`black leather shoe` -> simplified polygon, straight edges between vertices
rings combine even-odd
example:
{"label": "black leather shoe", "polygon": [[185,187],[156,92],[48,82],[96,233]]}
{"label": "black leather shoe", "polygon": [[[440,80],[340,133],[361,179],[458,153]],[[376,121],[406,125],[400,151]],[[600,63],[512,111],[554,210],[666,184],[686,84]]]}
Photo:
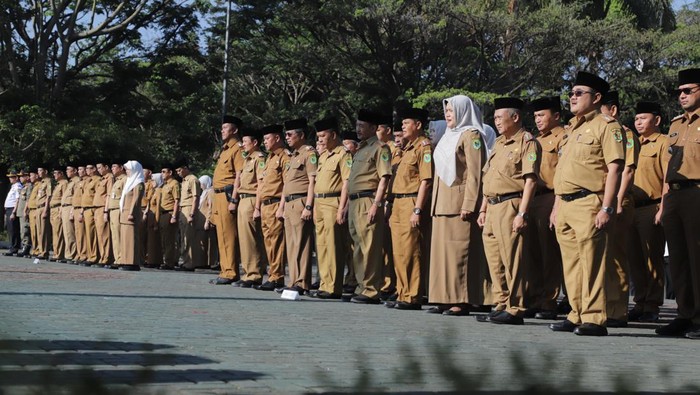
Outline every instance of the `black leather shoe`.
{"label": "black leather shoe", "polygon": [[460,310],[454,310],[448,309],[443,311],[441,315],[450,316],[467,316],[471,313],[465,308],[460,308]]}
{"label": "black leather shoe", "polygon": [[385,292],[383,291],[379,293],[379,299],[382,301],[396,301],[398,296],[395,292]]}
{"label": "black leather shoe", "polygon": [[159,270],[166,270],[168,271],[175,270],[175,268],[176,267],[163,264],[158,267]]}
{"label": "black leather shoe", "polygon": [[525,310],[523,317],[526,318],[535,318],[536,314],[540,312],[542,310],[538,308],[529,308]]}
{"label": "black leather shoe", "polygon": [[574,331],[578,326],[567,319],[563,321],[555,323],[549,325],[549,327],[552,331],[559,332],[574,332]]}
{"label": "black leather shoe", "polygon": [[233,284],[235,287],[237,283],[238,284],[237,286],[241,288],[253,288],[253,287],[261,285],[261,281],[245,280]]}
{"label": "black leather shoe", "polygon": [[557,319],[557,315],[556,311],[552,310],[543,310],[535,314],[535,319],[550,320],[555,320]]}
{"label": "black leather shoe", "polygon": [[584,323],[575,329],[573,333],[580,336],[607,336],[608,334],[606,327],[595,324],[589,323]]}
{"label": "black leather shoe", "polygon": [[209,282],[210,284],[215,285],[229,285],[236,281],[234,279],[230,279],[218,277],[215,279],[211,279]]}
{"label": "black leather shoe", "polygon": [[437,306],[434,306],[425,311],[429,314],[441,314],[446,310],[442,308]]}
{"label": "black leather shoe", "polygon": [[92,265],[91,263],[86,261],[82,261],[81,263],[80,261],[80,266],[89,267]]}
{"label": "black leather shoe", "polygon": [[665,336],[676,337],[680,337],[685,336],[686,332],[690,331],[693,327],[692,321],[688,319],[676,318],[667,325],[659,327],[655,331],[658,335]]}
{"label": "black leather shoe", "polygon": [[140,271],[140,266],[136,265],[131,265],[118,265],[118,270],[125,271]]}
{"label": "black leather shoe", "polygon": [[340,299],[341,295],[340,294],[336,294],[330,293],[326,291],[316,291],[314,296],[320,299]]}
{"label": "black leather shoe", "polygon": [[65,259],[62,259],[57,261],[60,263],[68,263],[69,261]]}
{"label": "black leather shoe", "polygon": [[650,312],[644,312],[638,319],[639,322],[648,323],[654,323],[659,321],[659,315],[658,313]]}
{"label": "black leather shoe", "polygon": [[495,324],[514,325],[524,325],[524,321],[522,317],[515,316],[507,312],[503,312],[503,314],[496,314],[490,318],[490,322]]}
{"label": "black leather shoe", "polygon": [[384,303],[385,307],[390,308],[395,308],[398,302],[392,301],[387,301],[385,302]]}
{"label": "black leather shoe", "polygon": [[700,338],[700,330],[694,330],[687,332],[685,335],[686,338],[694,340],[699,340]]}
{"label": "black leather shoe", "polygon": [[501,310],[493,310],[486,315],[479,315],[475,317],[476,321],[479,322],[490,322],[492,317],[499,316],[497,315],[507,314],[505,311]]}
{"label": "black leather shoe", "polygon": [[628,320],[632,322],[639,322],[639,319],[644,313],[642,309],[638,309],[634,308],[636,309],[631,309],[628,313]]}
{"label": "black leather shoe", "polygon": [[347,285],[343,285],[343,289],[342,292],[346,294],[350,294],[354,293],[357,287],[356,285],[349,285],[345,284]]}
{"label": "black leather shoe", "polygon": [[628,322],[624,320],[610,318],[608,319],[607,320],[607,327],[616,328],[624,328],[628,326]]}
{"label": "black leather shoe", "polygon": [[175,271],[188,272],[194,272],[195,270],[195,268],[191,267],[182,266],[178,266],[174,268]]}
{"label": "black leather shoe", "polygon": [[12,256],[16,254],[10,251],[6,251],[8,252],[3,253],[3,256]]}
{"label": "black leather shoe", "polygon": [[400,310],[421,310],[421,304],[417,303],[411,303],[400,301],[396,303],[395,308],[395,309]]}
{"label": "black leather shoe", "polygon": [[285,290],[296,291],[300,296],[308,293],[308,290],[306,290],[298,286],[293,286],[289,287],[279,287],[275,289],[275,292],[282,294]]}
{"label": "black leather shoe", "polygon": [[560,314],[564,315],[569,313],[572,309],[570,304],[569,303],[568,298],[565,297],[562,301],[557,304],[557,306],[556,310],[558,314]]}
{"label": "black leather shoe", "polygon": [[381,304],[381,301],[377,298],[371,298],[365,295],[356,295],[355,297],[351,298],[351,302],[358,304]]}
{"label": "black leather shoe", "polygon": [[310,290],[318,290],[320,287],[320,282],[316,281],[310,285]]}
{"label": "black leather shoe", "polygon": [[273,291],[277,288],[281,287],[285,287],[283,281],[271,282],[272,281],[267,281],[259,286],[255,286],[255,289],[265,291]]}

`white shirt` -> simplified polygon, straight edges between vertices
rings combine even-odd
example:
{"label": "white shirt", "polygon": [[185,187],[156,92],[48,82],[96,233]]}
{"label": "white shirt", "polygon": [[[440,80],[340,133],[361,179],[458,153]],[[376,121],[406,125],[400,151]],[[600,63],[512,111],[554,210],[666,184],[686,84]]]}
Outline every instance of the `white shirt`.
{"label": "white shirt", "polygon": [[16,205],[19,198],[20,193],[19,193],[23,186],[20,182],[15,182],[12,186],[5,200],[4,207],[6,208],[13,209]]}

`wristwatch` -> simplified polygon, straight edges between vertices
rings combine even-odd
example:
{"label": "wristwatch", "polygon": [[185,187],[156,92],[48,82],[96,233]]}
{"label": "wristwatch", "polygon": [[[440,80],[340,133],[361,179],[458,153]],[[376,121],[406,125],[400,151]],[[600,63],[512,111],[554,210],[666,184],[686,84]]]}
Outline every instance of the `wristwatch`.
{"label": "wristwatch", "polygon": [[305,209],[311,211],[313,207],[314,206],[309,205],[305,205]]}
{"label": "wristwatch", "polygon": [[603,206],[601,209],[601,211],[603,211],[610,215],[612,215],[614,213],[614,209],[613,207]]}
{"label": "wristwatch", "polygon": [[422,211],[420,208],[414,208],[413,211],[414,214],[419,215],[423,212]]}
{"label": "wristwatch", "polygon": [[383,202],[379,201],[374,201],[373,204],[374,204],[379,208],[383,207]]}
{"label": "wristwatch", "polygon": [[528,220],[529,217],[527,212],[519,212],[518,211],[517,216],[521,217],[525,220]]}

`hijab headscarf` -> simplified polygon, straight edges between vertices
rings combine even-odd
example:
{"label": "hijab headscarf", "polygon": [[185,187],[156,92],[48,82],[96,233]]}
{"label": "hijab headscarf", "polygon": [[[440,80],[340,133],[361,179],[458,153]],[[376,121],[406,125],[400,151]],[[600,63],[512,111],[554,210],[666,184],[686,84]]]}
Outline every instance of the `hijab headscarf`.
{"label": "hijab headscarf", "polygon": [[202,189],[202,193],[200,197],[199,204],[199,208],[201,209],[208,198],[209,193],[210,195],[212,184],[212,179],[209,175],[204,175],[198,178]]}
{"label": "hijab headscarf", "polygon": [[154,175],[153,173],[151,179],[153,180],[155,184],[155,188],[159,188],[163,186],[163,182],[164,183],[162,174],[158,173],[155,173]]}
{"label": "hijab headscarf", "polygon": [[443,106],[445,110],[449,103],[453,110],[454,118],[456,121],[456,126],[452,128],[447,127],[443,136],[436,147],[434,154],[436,175],[441,178],[446,185],[452,186],[456,178],[456,151],[458,143],[462,133],[469,129],[477,129],[483,136],[484,130],[481,112],[468,96],[461,95],[457,95],[443,101]]}
{"label": "hijab headscarf", "polygon": [[493,148],[497,135],[494,129],[488,124],[484,124],[484,129],[482,135],[485,144],[487,148],[487,157],[489,156]]}
{"label": "hijab headscarf", "polygon": [[440,140],[443,136],[447,128],[445,120],[437,120],[433,121],[430,121],[429,125],[430,137],[433,146],[437,145]]}
{"label": "hijab headscarf", "polygon": [[143,169],[140,163],[132,160],[127,162],[124,167],[130,171],[130,175],[128,176],[123,189],[119,204],[120,210],[123,210],[125,198],[126,195],[138,185],[144,183]]}

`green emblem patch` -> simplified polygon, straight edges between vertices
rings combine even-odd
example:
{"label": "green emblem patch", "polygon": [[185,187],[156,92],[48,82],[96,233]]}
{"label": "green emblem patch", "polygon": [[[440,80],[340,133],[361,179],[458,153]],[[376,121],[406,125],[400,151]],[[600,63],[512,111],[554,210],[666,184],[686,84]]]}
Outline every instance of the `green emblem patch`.
{"label": "green emblem patch", "polygon": [[430,153],[426,153],[425,155],[424,153],[423,159],[425,163],[430,163],[432,159],[432,157]]}
{"label": "green emblem patch", "polygon": [[312,164],[316,164],[317,163],[317,159],[316,155],[311,155],[309,160],[310,160],[311,165]]}
{"label": "green emblem patch", "polygon": [[629,148],[633,148],[634,147],[634,143],[632,139],[631,139],[629,140],[628,140],[626,145],[628,149]]}
{"label": "green emblem patch", "polygon": [[286,163],[285,168],[285,170],[288,170],[290,167],[290,163],[288,163],[290,162]]}
{"label": "green emblem patch", "polygon": [[381,153],[381,160],[385,162],[388,162],[390,158],[390,156],[388,152],[385,151]]}
{"label": "green emblem patch", "polygon": [[477,139],[473,139],[472,141],[472,145],[473,149],[478,150],[481,148],[482,144],[481,145],[481,140]]}
{"label": "green emblem patch", "polygon": [[530,152],[528,155],[528,161],[532,162],[536,161],[537,157],[537,156],[536,152]]}
{"label": "green emblem patch", "polygon": [[242,154],[242,156],[244,159],[248,157],[249,154],[248,153],[244,151]]}
{"label": "green emblem patch", "polygon": [[264,161],[260,161],[258,167],[261,169],[265,167],[265,163]]}
{"label": "green emblem patch", "polygon": [[346,165],[349,169],[350,168],[352,167],[353,161],[352,159],[347,159],[346,161]]}
{"label": "green emblem patch", "polygon": [[621,132],[619,130],[615,130],[617,131],[614,131],[613,136],[616,142],[622,142],[623,138]]}

